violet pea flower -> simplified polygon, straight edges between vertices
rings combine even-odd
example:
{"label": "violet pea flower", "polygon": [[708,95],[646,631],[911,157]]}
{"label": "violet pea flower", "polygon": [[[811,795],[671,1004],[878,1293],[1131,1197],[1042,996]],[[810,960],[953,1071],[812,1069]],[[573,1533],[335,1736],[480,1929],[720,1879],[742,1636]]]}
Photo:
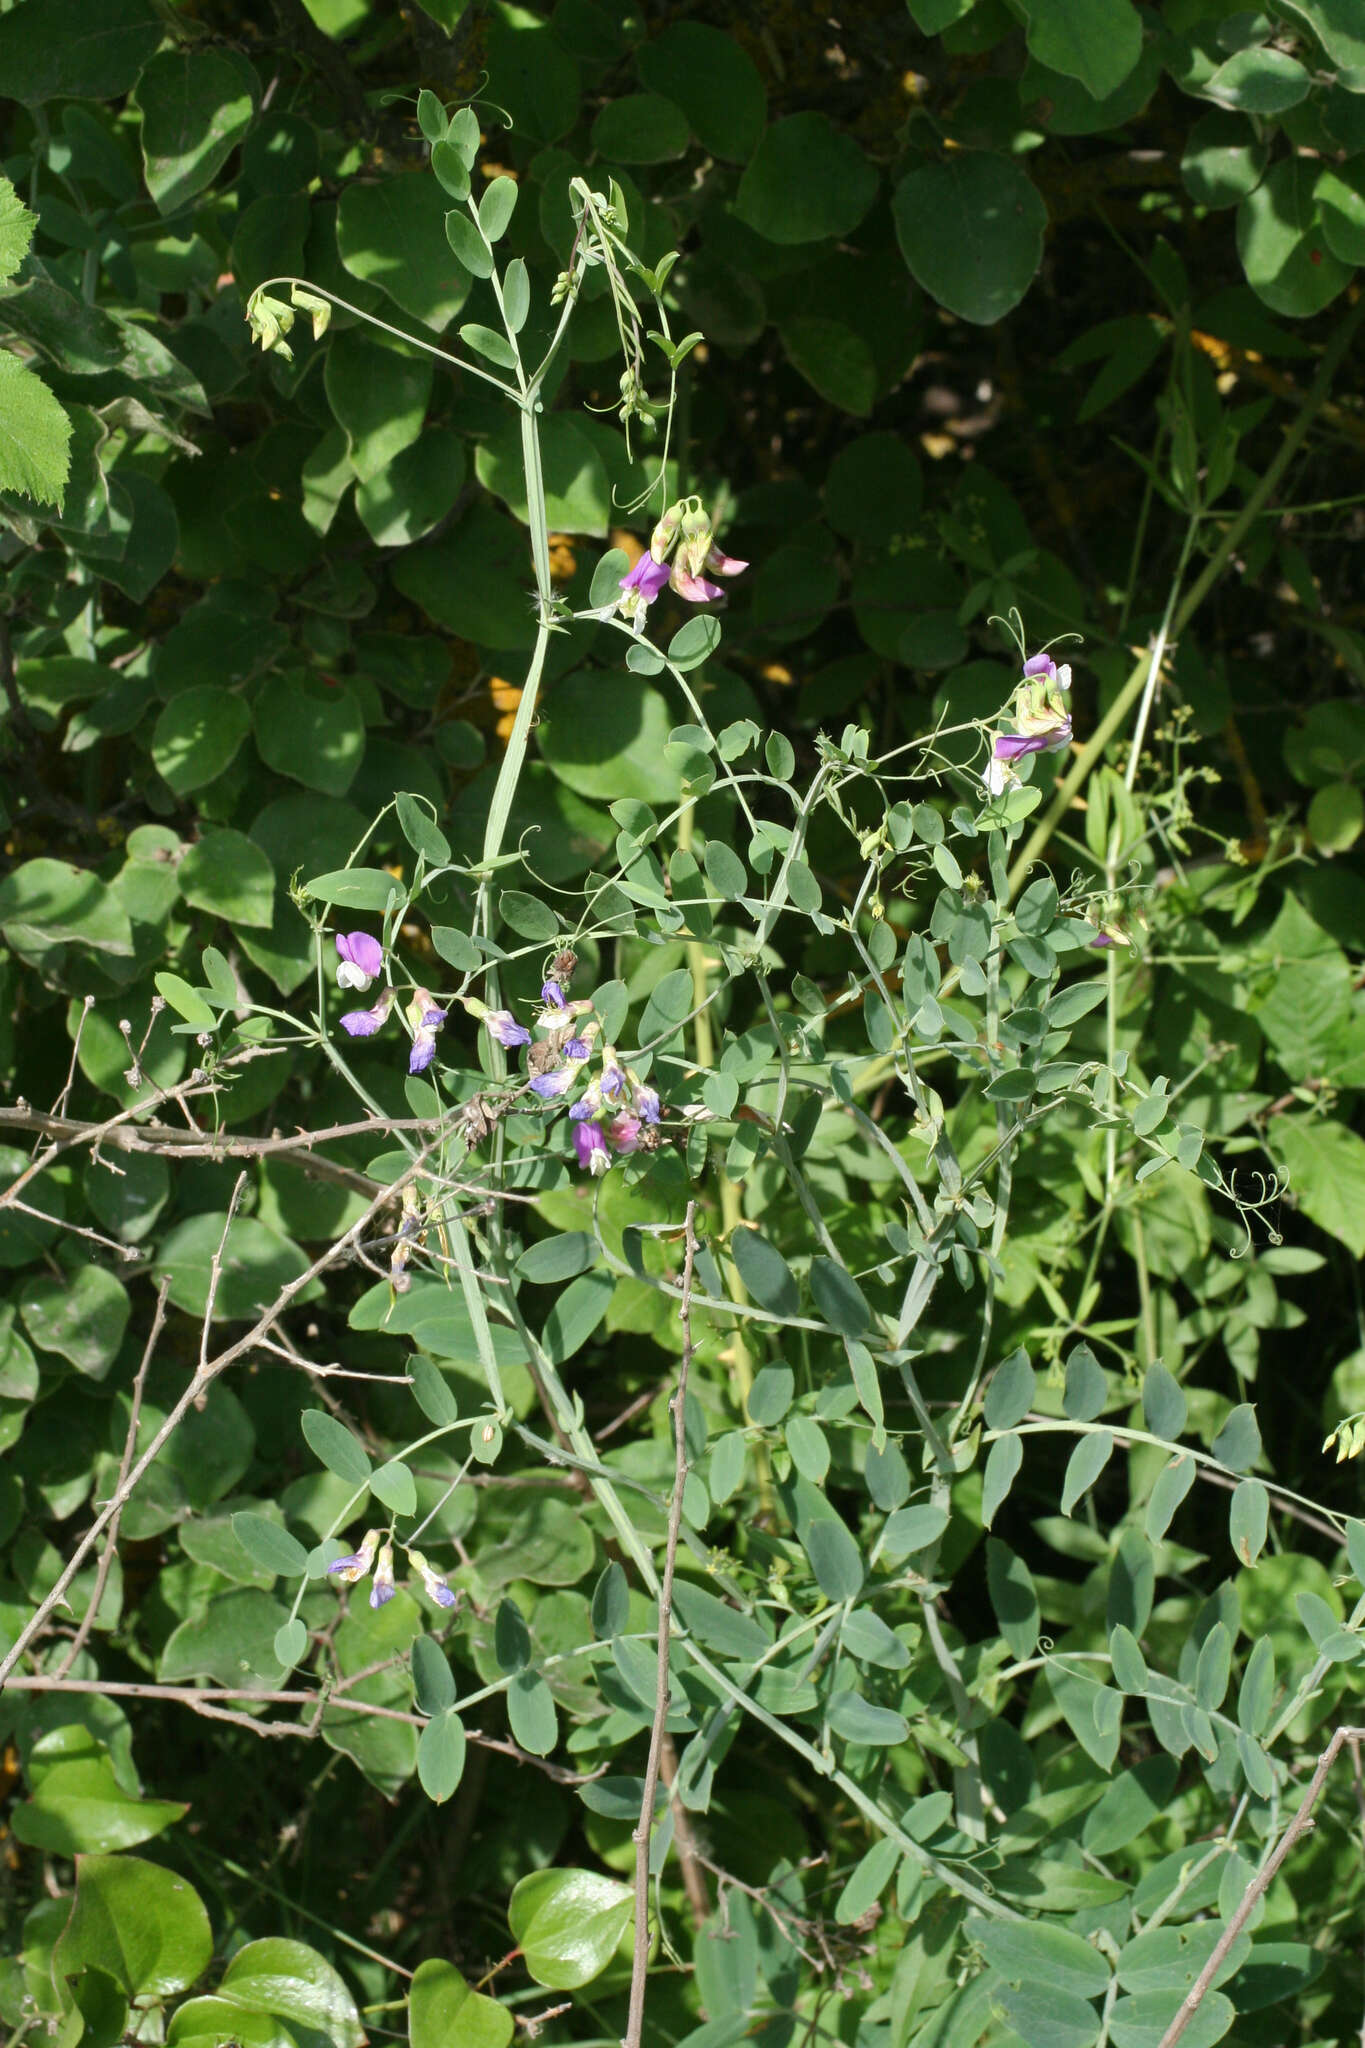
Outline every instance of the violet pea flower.
{"label": "violet pea flower", "polygon": [[1046,730],[1026,733],[1000,734],[996,738],[993,752],[996,760],[1008,763],[1028,755],[1049,751],[1054,751],[1069,745],[1072,738],[1072,723],[1069,717],[1058,721]]}
{"label": "violet pea flower", "polygon": [[1048,684],[1062,690],[1067,690],[1071,687],[1072,673],[1069,664],[1063,664],[1060,669],[1048,653],[1041,653],[1026,660],[1022,672],[1025,678],[1031,679],[1042,676]]}
{"label": "violet pea flower", "polygon": [[436,1049],[436,1034],[446,1021],[446,1011],[432,1004],[426,993],[420,991],[407,1011],[414,1026],[414,1036],[409,1059],[409,1074],[415,1075],[426,1071],[434,1061]]}
{"label": "violet pea flower", "polygon": [[713,544],[706,555],[703,566],[714,574],[730,577],[743,573],[750,566],[747,560],[741,560],[730,557]]}
{"label": "violet pea flower", "polygon": [[489,1033],[505,1048],[512,1049],[529,1043],[531,1035],[529,1029],[523,1025],[507,1010],[491,1010],[486,1012],[482,1020]]}
{"label": "violet pea flower", "polygon": [[580,1167],[596,1178],[608,1172],[611,1162],[605,1136],[599,1126],[592,1122],[577,1122],[573,1129],[573,1143]]}
{"label": "violet pea flower", "polygon": [[667,563],[655,560],[649,552],[641,556],[626,576],[620,579],[619,586],[622,591],[634,593],[638,604],[646,608],[658,596],[669,580],[670,571]]}
{"label": "violet pea flower", "polygon": [[335,935],[335,944],[340,963],[336,972],[339,987],[365,992],[383,970],[383,951],[378,941],[364,931]]}
{"label": "violet pea flower", "polygon": [[369,1037],[379,1031],[386,1019],[393,1000],[393,991],[386,987],[370,1009],[351,1011],[343,1014],[340,1019],[341,1028],[351,1037]]}
{"label": "violet pea flower", "polygon": [[571,1065],[566,1065],[554,1071],[536,1075],[529,1083],[531,1092],[544,1101],[555,1100],[565,1093],[572,1084],[577,1069]]}
{"label": "violet pea flower", "polygon": [[445,1577],[434,1569],[422,1553],[409,1547],[407,1554],[409,1564],[418,1572],[428,1596],[440,1606],[449,1610],[456,1605],[457,1595],[450,1587]]}
{"label": "violet pea flower", "polygon": [[371,1567],[379,1540],[379,1530],[372,1529],[367,1531],[358,1550],[354,1553],[338,1558],[327,1566],[327,1574],[346,1584],[354,1584],[367,1575]]}
{"label": "violet pea flower", "polygon": [[370,1604],[372,1608],[380,1608],[393,1598],[396,1591],[393,1546],[390,1541],[386,1541],[380,1550],[374,1573],[374,1578],[370,1594]]}
{"label": "violet pea flower", "polygon": [[671,586],[676,594],[689,603],[698,604],[710,603],[722,598],[724,594],[719,585],[710,582],[703,576],[691,574],[680,556],[675,563],[670,578]]}

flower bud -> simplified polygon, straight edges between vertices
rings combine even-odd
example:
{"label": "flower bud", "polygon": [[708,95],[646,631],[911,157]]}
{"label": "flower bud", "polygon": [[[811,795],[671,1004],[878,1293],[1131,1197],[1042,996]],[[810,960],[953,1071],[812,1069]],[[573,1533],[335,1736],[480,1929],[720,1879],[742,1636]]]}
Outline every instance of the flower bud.
{"label": "flower bud", "polygon": [[682,524],[685,510],[685,501],[680,501],[668,508],[654,527],[651,537],[649,553],[656,564],[662,564],[667,560],[672,551]]}

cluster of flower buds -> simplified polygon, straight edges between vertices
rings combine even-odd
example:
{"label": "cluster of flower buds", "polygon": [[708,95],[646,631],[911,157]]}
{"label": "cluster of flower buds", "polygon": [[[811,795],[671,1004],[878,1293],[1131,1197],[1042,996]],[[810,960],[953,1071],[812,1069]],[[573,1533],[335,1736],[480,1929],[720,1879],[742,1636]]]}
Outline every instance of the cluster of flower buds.
{"label": "cluster of flower buds", "polygon": [[[392,1540],[382,1539],[380,1530],[370,1529],[365,1534],[357,1551],[333,1561],[327,1568],[328,1575],[347,1585],[357,1584],[374,1572],[368,1603],[374,1610],[384,1606],[396,1593],[394,1547]],[[435,1570],[421,1552],[406,1546],[405,1553],[408,1564],[421,1580],[429,1597],[444,1609],[456,1606],[457,1596],[443,1575]]]}
{"label": "cluster of flower buds", "polygon": [[648,549],[620,582],[621,595],[613,608],[632,623],[636,632],[642,632],[649,607],[667,585],[688,603],[712,603],[725,597],[721,587],[707,578],[703,571],[727,577],[739,575],[749,563],[726,556],[716,544],[713,524],[699,497],[684,498],[668,508],[655,526]]}
{"label": "cluster of flower buds", "polygon": [[297,311],[307,312],[311,317],[314,340],[321,339],[330,321],[332,308],[329,302],[295,284],[291,290],[291,304],[274,298],[259,288],[248,301],[247,317],[252,335],[265,353],[275,352],[287,360],[292,360],[292,351],[285,338],[292,329]]}
{"label": "cluster of flower buds", "polygon": [[[344,989],[366,992],[383,969],[382,947],[371,935],[361,932],[339,933],[334,938],[339,959],[337,982]],[[446,1011],[438,1006],[427,991],[419,988],[402,1011],[412,1040],[408,1068],[410,1074],[421,1074],[433,1063],[436,1050],[436,1035],[446,1021]],[[371,1037],[383,1027],[396,1000],[393,988],[384,987],[371,1007],[347,1012],[339,1019],[343,1030],[351,1037]]]}
{"label": "cluster of flower buds", "polygon": [[1071,684],[1071,668],[1065,664],[1060,667],[1044,652],[1027,660],[1008,715],[1014,730],[997,734],[984,780],[988,793],[995,797],[1020,783],[1012,764],[1026,755],[1059,750],[1070,744],[1072,736],[1071,713],[1067,697]]}

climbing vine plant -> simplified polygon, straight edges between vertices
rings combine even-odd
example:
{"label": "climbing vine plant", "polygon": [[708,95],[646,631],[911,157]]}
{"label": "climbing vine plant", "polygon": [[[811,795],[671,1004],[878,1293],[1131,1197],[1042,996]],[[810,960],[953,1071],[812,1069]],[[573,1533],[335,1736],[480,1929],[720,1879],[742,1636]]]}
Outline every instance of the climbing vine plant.
{"label": "climbing vine plant", "polygon": [[1329,2041],[1359,2032],[1360,1820],[1352,1779],[1365,1574],[1354,1459],[1365,1445],[1362,901],[1359,282],[1365,251],[1365,33],[1334,0],[1237,10],[1213,0],[910,0],[908,7],[639,10],[601,3],[21,0],[0,10],[0,563],[6,873],[1,878],[0,1724],[6,1785],[0,2019],[20,2043],[505,2048],[513,2041],[1087,2048]]}

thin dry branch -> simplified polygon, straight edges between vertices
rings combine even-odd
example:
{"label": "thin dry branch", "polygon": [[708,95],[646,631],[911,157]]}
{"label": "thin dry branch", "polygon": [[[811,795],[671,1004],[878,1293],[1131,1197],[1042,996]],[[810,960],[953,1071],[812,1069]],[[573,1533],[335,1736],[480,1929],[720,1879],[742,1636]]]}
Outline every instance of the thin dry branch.
{"label": "thin dry branch", "polygon": [[1313,1826],[1312,1814],[1332,1765],[1344,1744],[1354,1747],[1365,1740],[1365,1728],[1339,1727],[1319,1760],[1299,1807],[1270,1855],[1253,1878],[1200,1973],[1159,2043],[1159,2048],[1175,2048],[1215,1980],[1228,1954],[1259,1899],[1265,1894],[1294,1843]]}
{"label": "thin dry branch", "polygon": [[[341,1687],[316,1691],[181,1687],[144,1682],[75,1679],[47,1674],[27,1674],[8,1678],[5,1690],[38,1694],[64,1693],[165,1701],[183,1706],[202,1717],[230,1722],[264,1738],[312,1739],[318,1732],[322,1713],[332,1709],[400,1722],[420,1729],[424,1718],[412,1712],[347,1697]],[[586,1782],[585,1776],[528,1753],[513,1742],[467,1728],[467,1741],[534,1767],[558,1783],[573,1787]],[[271,1721],[229,1709],[224,1702],[242,1701],[265,1705],[297,1705],[319,1710],[310,1722]],[[347,1682],[357,1684],[362,1673]]]}
{"label": "thin dry branch", "polygon": [[64,1601],[67,1590],[94,1545],[109,1526],[187,1413],[202,1400],[213,1380],[250,1352],[312,1281],[350,1251],[379,1209],[425,1168],[425,1151],[421,1152],[397,1180],[378,1194],[354,1224],[293,1280],[287,1283],[273,1302],[244,1335],[229,1345],[215,1359],[202,1361],[136,1463],[77,1544],[62,1571],[0,1662],[1,1689],[56,1606]]}
{"label": "thin dry branch", "polygon": [[681,1529],[684,1487],[688,1469],[685,1424],[685,1398],[692,1355],[691,1302],[696,1243],[694,1228],[696,1203],[688,1202],[684,1225],[684,1263],[679,1314],[684,1336],[677,1386],[670,1404],[674,1422],[675,1472],[668,1519],[666,1549],[659,1599],[655,1707],[638,1824],[632,1836],[636,1848],[633,1958],[625,2048],[641,2048],[649,1950],[649,1867],[655,1803],[666,1722],[670,1704],[671,1611],[675,1562]]}

